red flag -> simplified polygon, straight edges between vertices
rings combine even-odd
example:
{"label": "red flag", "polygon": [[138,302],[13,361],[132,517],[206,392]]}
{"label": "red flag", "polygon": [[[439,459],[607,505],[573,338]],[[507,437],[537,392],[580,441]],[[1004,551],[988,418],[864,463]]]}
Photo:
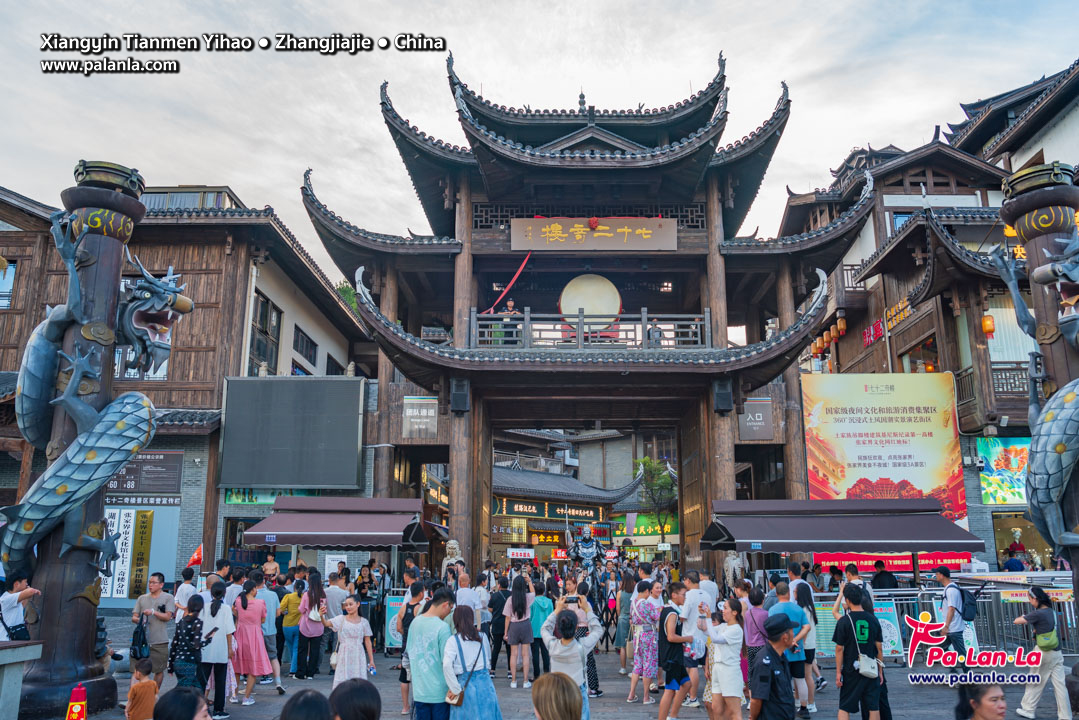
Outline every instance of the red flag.
{"label": "red flag", "polygon": [[204,545],[200,544],[189,560],[185,567],[189,567],[201,565],[203,560],[203,546]]}

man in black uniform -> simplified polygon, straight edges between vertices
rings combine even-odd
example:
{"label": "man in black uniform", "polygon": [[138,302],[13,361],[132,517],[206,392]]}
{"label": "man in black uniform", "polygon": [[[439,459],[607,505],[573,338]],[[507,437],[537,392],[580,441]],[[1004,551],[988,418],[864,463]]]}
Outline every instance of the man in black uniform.
{"label": "man in black uniform", "polygon": [[757,656],[754,664],[750,671],[750,684],[751,698],[749,720],[795,720],[795,704],[790,671],[784,652],[793,645],[795,625],[786,614],[778,614],[769,617],[763,625],[768,642]]}

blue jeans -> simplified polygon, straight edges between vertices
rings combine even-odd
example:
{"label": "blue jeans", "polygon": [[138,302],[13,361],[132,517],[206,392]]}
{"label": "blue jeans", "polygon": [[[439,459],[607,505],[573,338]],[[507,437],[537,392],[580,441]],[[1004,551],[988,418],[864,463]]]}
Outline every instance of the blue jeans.
{"label": "blue jeans", "polygon": [[450,711],[450,707],[446,702],[434,703],[428,703],[417,701],[413,701],[415,720],[449,720]]}
{"label": "blue jeans", "polygon": [[[587,682],[579,685],[582,696],[582,714],[581,716],[582,720],[590,720],[590,712]],[[644,687],[644,692],[648,693],[648,688]]]}
{"label": "blue jeans", "polygon": [[285,654],[282,658],[282,666],[286,657],[290,659],[290,668],[288,672],[295,674],[297,670],[297,659],[298,647],[299,625],[295,626],[284,626],[283,631],[285,638]]}

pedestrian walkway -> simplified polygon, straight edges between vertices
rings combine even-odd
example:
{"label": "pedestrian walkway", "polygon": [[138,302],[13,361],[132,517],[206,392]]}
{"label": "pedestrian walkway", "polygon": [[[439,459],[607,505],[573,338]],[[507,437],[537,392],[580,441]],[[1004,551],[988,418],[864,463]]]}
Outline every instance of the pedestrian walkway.
{"label": "pedestrian walkway", "polygon": [[[955,691],[947,688],[913,688],[907,681],[905,668],[889,664],[886,670],[894,718],[898,720],[923,720],[927,718],[950,717],[956,695]],[[618,656],[613,653],[598,655],[598,666],[604,697],[591,700],[592,717],[622,720],[656,720],[658,705],[643,706],[639,703],[630,706],[625,701],[629,683],[628,676],[618,675]],[[279,696],[270,685],[257,685],[254,706],[225,705],[233,720],[276,720],[289,695]],[[397,671],[389,669],[399,661],[396,657],[386,658],[380,652],[376,657],[377,675],[372,679],[382,696],[384,720],[400,717],[401,705]],[[495,684],[504,718],[534,718],[529,689],[510,689],[503,662]],[[831,661],[825,661],[824,676],[830,684],[816,699],[818,711],[813,717],[821,720],[837,718],[838,692],[833,686],[835,671]],[[312,688],[329,695],[332,682],[328,661],[323,660],[321,674],[311,681],[289,681],[289,690]],[[1037,719],[1055,720],[1056,715],[1051,693],[1046,693],[1038,713]],[[678,716],[683,720],[706,720],[707,714],[703,706],[699,709],[682,708]],[[1022,688],[1009,688],[1007,692],[1009,710],[1008,717],[1013,717],[1022,695]],[[95,716],[104,720],[124,720],[123,711],[118,708]],[[127,630],[110,621],[110,635],[116,643]],[[129,680],[119,679],[118,690],[121,698],[126,697]],[[164,690],[173,687],[175,683],[172,677],[166,676]]]}

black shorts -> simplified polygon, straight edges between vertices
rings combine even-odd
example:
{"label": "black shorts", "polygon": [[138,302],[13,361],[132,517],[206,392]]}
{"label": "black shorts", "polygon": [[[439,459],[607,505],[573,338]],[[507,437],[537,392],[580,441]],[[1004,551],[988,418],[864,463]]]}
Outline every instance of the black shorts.
{"label": "black shorts", "polygon": [[804,652],[806,656],[805,662],[807,666],[813,663],[815,659],[815,649],[805,649]]}
{"label": "black shorts", "polygon": [[868,678],[863,676],[856,671],[852,672],[844,671],[841,676],[843,685],[840,689],[839,709],[852,714],[860,710],[875,711],[879,710],[880,690],[881,686],[879,678]]}
{"label": "black shorts", "polygon": [[685,667],[688,669],[701,667],[705,662],[704,657],[700,660],[693,658],[692,656],[686,655],[684,658]]}
{"label": "black shorts", "polygon": [[665,688],[669,690],[676,691],[686,683],[690,681],[685,666],[679,663],[665,663],[663,667],[664,671]]}
{"label": "black shorts", "polygon": [[806,661],[788,661],[791,677],[794,679],[805,679],[806,675]]}

